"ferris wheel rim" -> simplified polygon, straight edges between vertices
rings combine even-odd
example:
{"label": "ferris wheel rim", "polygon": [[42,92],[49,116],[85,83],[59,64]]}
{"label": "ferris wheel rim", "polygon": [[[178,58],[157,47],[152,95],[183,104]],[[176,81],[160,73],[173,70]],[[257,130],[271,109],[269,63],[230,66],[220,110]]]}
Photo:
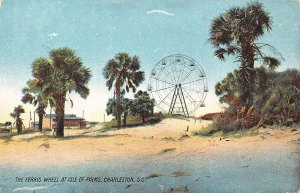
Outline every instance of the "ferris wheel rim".
{"label": "ferris wheel rim", "polygon": [[[173,61],[164,67],[159,67],[168,59],[179,58],[183,58],[188,62],[177,64],[178,65],[187,65],[185,64],[191,61],[194,67],[192,68],[197,68],[197,71],[199,71],[200,77],[198,80],[194,80],[189,82],[184,82],[185,78],[178,80],[180,83],[182,79],[182,85],[189,84],[192,82],[201,81],[201,85],[205,88],[203,90],[199,89],[196,96],[200,98],[200,100],[196,100],[191,97],[190,98],[188,102],[189,106],[189,111],[191,113],[193,113],[199,109],[203,105],[205,100],[207,96],[208,89],[206,75],[204,70],[200,63],[198,61],[191,57],[183,54],[172,54],[161,59],[156,63],[154,67],[151,71],[149,79],[150,79],[150,83],[149,86],[152,87],[156,82],[156,90],[154,90],[151,88],[150,92],[152,96],[152,97],[156,99],[155,102],[157,108],[164,112],[167,112],[166,108],[163,107],[163,104],[167,106],[171,105],[170,104],[166,99],[174,90],[174,88],[178,83],[175,84],[171,82],[167,82],[158,84],[157,81],[161,81],[163,82],[165,80],[159,80],[159,76],[157,74],[153,75],[155,70],[161,69],[160,70],[158,74],[161,74],[169,65],[176,64],[176,62],[180,63],[179,62],[175,60],[173,63]],[[184,86],[182,89],[182,96],[186,98],[188,98],[186,93],[188,93],[188,92]],[[166,94],[158,91],[160,91],[170,89],[168,93]],[[190,74],[185,72],[185,73],[189,75],[186,77],[190,77],[190,76],[194,70],[195,69],[191,69]],[[169,87],[166,88],[165,83],[169,84]],[[165,75],[167,75],[171,74],[174,69],[172,69],[171,72],[167,72],[170,73]],[[158,87],[163,87],[159,89],[157,89],[157,88]],[[195,106],[191,107],[190,106],[194,105]],[[177,70],[179,69],[174,68]],[[165,86],[160,86],[163,85]],[[156,97],[155,95],[156,92]]]}

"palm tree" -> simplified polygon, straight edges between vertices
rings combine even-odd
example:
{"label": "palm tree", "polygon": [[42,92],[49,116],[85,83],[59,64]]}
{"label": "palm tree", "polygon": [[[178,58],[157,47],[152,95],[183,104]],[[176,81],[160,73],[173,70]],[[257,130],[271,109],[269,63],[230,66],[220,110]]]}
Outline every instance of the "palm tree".
{"label": "palm tree", "polygon": [[57,129],[56,136],[60,137],[64,137],[64,123],[65,103],[67,95],[68,94],[74,91],[79,94],[82,98],[86,99],[89,93],[87,85],[91,77],[90,70],[84,66],[82,60],[76,55],[74,51],[68,48],[60,48],[54,49],[50,52],[50,59],[42,58],[37,59],[33,64],[32,69],[33,77],[38,80],[41,85],[43,96],[48,99],[52,101],[55,108],[56,119],[57,125]]}
{"label": "palm tree", "polygon": [[276,51],[274,47],[268,44],[260,43],[256,42],[259,37],[263,36],[266,31],[270,31],[272,28],[272,23],[271,18],[268,12],[264,10],[264,8],[262,4],[258,2],[251,2],[245,7],[233,7],[213,20],[210,31],[210,41],[213,45],[215,49],[214,55],[221,60],[225,60],[225,55],[236,55],[236,62],[239,62],[240,72],[239,74],[244,86],[243,86],[241,94],[245,104],[247,106],[251,105],[252,101],[253,83],[255,78],[254,61],[259,59],[261,60],[272,69],[278,67],[280,63],[278,59],[269,56],[262,52],[262,48],[266,46]]}
{"label": "palm tree", "polygon": [[140,85],[140,84],[144,79],[144,73],[143,71],[139,71],[140,67],[140,62],[138,57],[136,56],[131,57],[126,53],[118,53],[115,57],[107,62],[106,65],[103,70],[103,74],[106,80],[106,85],[110,91],[113,86],[115,87],[116,97],[116,109],[117,127],[120,128],[121,126],[121,102],[120,100],[121,90],[124,86],[126,91],[127,93],[131,89],[132,89],[134,93],[136,91],[136,87]]}
{"label": "palm tree", "polygon": [[43,115],[44,117],[46,106],[47,108],[48,100],[47,98],[43,96],[42,90],[42,86],[41,81],[40,81],[36,79],[32,79],[27,82],[27,86],[24,88],[23,89],[23,94],[24,94],[21,100],[23,103],[27,103],[32,104],[37,107],[35,111],[36,112],[37,112],[39,119],[39,128],[38,126],[39,131],[42,131]]}
{"label": "palm tree", "polygon": [[24,108],[20,105],[19,105],[13,109],[15,110],[10,114],[15,120],[15,122],[17,130],[17,134],[21,134],[22,132],[23,121],[22,121],[21,117],[20,117],[22,113],[26,113],[25,112]]}

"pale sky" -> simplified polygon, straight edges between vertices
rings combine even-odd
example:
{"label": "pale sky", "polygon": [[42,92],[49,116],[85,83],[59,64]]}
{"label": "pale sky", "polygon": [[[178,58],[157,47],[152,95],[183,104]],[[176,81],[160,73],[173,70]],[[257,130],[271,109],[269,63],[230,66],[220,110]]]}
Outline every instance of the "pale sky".
{"label": "pale sky", "polygon": [[[220,105],[214,93],[214,85],[237,66],[231,58],[223,62],[216,59],[213,55],[213,49],[208,40],[211,20],[232,6],[245,6],[245,0],[167,0],[163,1],[153,0],[59,0],[0,0],[0,122],[13,120],[8,116],[15,106],[22,104],[20,100],[22,95],[21,90],[25,85],[27,80],[31,78],[31,64],[34,59],[43,56],[48,58],[48,51],[55,48],[66,47],[76,50],[77,55],[81,57],[86,66],[90,68],[93,76],[89,84],[90,94],[87,100],[81,99],[76,93],[70,96],[74,102],[73,109],[67,101],[66,113],[74,113],[81,117],[84,109],[86,119],[90,121],[103,121],[107,99],[113,96],[112,91],[108,91],[102,74],[102,70],[106,62],[119,52],[127,52],[131,55],[139,55],[141,62],[141,70],[145,71],[146,79],[138,89],[146,90],[149,80],[150,71],[161,58],[177,53],[187,55],[197,60],[202,66],[207,76],[209,92],[205,103],[206,107],[199,110],[195,115],[199,115],[220,110]],[[300,47],[299,42],[300,17],[299,0],[261,0],[265,7],[272,17],[273,21],[273,30],[258,41],[274,45],[285,59],[279,70],[290,68],[299,68]],[[21,117],[25,119],[25,125],[28,125],[29,112],[35,109],[30,105],[25,105],[26,113]],[[126,96],[132,97],[132,93]]]}

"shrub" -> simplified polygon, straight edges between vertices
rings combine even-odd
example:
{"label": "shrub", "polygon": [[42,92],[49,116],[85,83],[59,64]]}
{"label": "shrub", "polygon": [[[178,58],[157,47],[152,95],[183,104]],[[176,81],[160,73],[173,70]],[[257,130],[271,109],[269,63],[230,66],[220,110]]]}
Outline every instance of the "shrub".
{"label": "shrub", "polygon": [[275,124],[288,126],[295,122],[300,122],[300,72],[297,70],[287,70],[283,72],[279,72],[269,71],[264,68],[256,68],[255,90],[252,105],[253,106],[247,107],[236,101],[243,101],[238,99],[239,95],[239,91],[237,83],[233,81],[224,81],[227,79],[232,79],[233,75],[239,72],[230,73],[221,83],[216,84],[216,93],[220,98],[220,103],[226,103],[230,106],[215,120],[213,127],[213,131],[223,131],[227,132],[232,131],[250,128],[254,126],[271,125]]}
{"label": "shrub", "polygon": [[196,131],[192,131],[192,135],[197,136],[195,135],[206,136],[210,136],[214,131],[212,125],[209,125],[205,127],[204,126],[200,127],[202,128]]}

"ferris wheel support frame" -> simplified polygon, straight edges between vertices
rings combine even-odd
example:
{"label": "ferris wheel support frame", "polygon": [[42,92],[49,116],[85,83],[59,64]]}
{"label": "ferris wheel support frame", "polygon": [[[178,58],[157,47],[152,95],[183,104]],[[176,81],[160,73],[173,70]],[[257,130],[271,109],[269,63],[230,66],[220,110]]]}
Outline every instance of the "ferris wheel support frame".
{"label": "ferris wheel support frame", "polygon": [[[189,117],[189,113],[187,107],[184,96],[181,86],[181,84],[177,85],[175,85],[175,88],[172,99],[169,110],[169,114],[173,114],[174,108],[176,103],[177,95],[179,98],[180,102],[184,115],[184,116]],[[182,96],[182,100],[181,98]]]}

